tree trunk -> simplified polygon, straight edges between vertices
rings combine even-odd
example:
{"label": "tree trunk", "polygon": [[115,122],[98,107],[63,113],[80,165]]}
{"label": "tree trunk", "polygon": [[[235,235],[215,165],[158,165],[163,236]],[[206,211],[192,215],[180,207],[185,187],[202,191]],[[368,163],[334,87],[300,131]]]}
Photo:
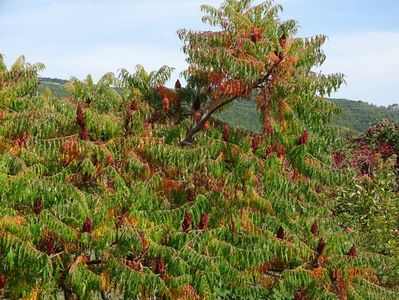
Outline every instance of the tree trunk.
{"label": "tree trunk", "polygon": [[193,136],[201,130],[204,125],[214,112],[221,108],[222,107],[230,103],[238,98],[237,96],[236,96],[222,102],[213,108],[212,109],[208,109],[202,116],[199,122],[193,127],[190,130],[186,136],[181,142],[181,146],[186,146],[191,144],[192,142]]}
{"label": "tree trunk", "polygon": [[[190,129],[186,136],[180,143],[182,147],[192,144],[193,136],[199,132],[207,121],[215,111],[237,99],[245,93],[235,96],[222,102],[213,108],[205,111],[200,120],[195,126]],[[265,75],[258,80],[259,81],[249,88],[251,91],[256,88],[260,88],[267,84],[274,69],[279,65],[282,59],[273,65]]]}

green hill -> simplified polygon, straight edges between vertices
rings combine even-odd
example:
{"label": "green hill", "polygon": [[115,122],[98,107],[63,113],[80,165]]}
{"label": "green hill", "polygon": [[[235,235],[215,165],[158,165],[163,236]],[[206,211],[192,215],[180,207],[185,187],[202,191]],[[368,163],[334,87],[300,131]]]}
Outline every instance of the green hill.
{"label": "green hill", "polygon": [[[392,105],[387,108],[383,106],[378,106],[361,101],[356,101],[345,99],[329,99],[333,102],[341,109],[341,114],[332,119],[333,125],[346,128],[358,132],[362,132],[371,125],[380,122],[385,119],[391,119],[399,121],[399,111],[396,105]],[[260,117],[253,102],[248,102],[242,101],[240,102],[234,102],[231,107],[220,113],[217,117],[222,121],[227,122],[233,126],[241,126],[251,131],[257,132],[261,130]],[[66,80],[51,78],[40,78],[39,93],[43,93],[46,88],[49,88],[54,96],[59,97],[67,96],[68,94],[63,85],[69,81]]]}
{"label": "green hill", "polygon": [[[333,102],[341,109],[341,113],[339,116],[335,116],[332,120],[333,125],[355,131],[356,132],[362,132],[371,125],[380,122],[385,119],[399,120],[399,111],[381,106],[381,107],[361,101],[355,101],[344,99],[329,99]],[[260,131],[261,129],[260,117],[253,102],[235,102],[230,108],[220,113],[219,117],[222,121],[230,123],[233,126],[242,126],[252,131]],[[391,106],[395,108],[397,106]]]}
{"label": "green hill", "polygon": [[397,110],[387,108],[383,106],[378,106],[361,101],[355,101],[344,99],[331,99],[341,110],[341,114],[333,119],[333,124],[343,127],[347,127],[354,130],[359,132],[363,131],[371,125],[378,123],[385,119],[399,120],[399,111]]}
{"label": "green hill", "polygon": [[40,78],[39,93],[39,94],[43,94],[46,88],[49,88],[54,96],[59,97],[64,97],[68,95],[68,91],[64,88],[64,84],[68,82],[67,80],[48,78]]}

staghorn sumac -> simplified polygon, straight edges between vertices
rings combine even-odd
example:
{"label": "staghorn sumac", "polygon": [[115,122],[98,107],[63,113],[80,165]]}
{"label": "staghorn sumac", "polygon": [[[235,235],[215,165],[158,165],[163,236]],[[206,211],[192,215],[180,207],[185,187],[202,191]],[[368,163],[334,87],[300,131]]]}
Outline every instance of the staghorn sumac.
{"label": "staghorn sumac", "polygon": [[318,235],[318,226],[317,222],[314,222],[311,227],[311,233],[316,236]]}
{"label": "staghorn sumac", "polygon": [[43,208],[43,204],[41,200],[40,199],[36,199],[33,206],[34,210],[34,213],[37,215],[39,215]]}
{"label": "staghorn sumac", "polygon": [[192,224],[192,217],[191,213],[186,211],[184,217],[183,223],[182,224],[182,228],[183,232],[187,233],[190,229],[190,227]]}
{"label": "staghorn sumac", "polygon": [[208,214],[207,213],[203,213],[202,212],[201,217],[199,225],[199,229],[202,230],[207,229],[209,220]]}
{"label": "staghorn sumac", "polygon": [[7,282],[7,276],[6,276],[2,274],[1,276],[0,274],[0,293],[1,291],[5,286]]}
{"label": "staghorn sumac", "polygon": [[321,255],[323,253],[325,246],[325,242],[323,238],[320,238],[320,239],[317,245],[316,250],[319,255]]}
{"label": "staghorn sumac", "polygon": [[77,105],[76,114],[76,119],[77,125],[81,128],[85,127],[85,123],[83,109],[81,104],[79,104]]}
{"label": "staghorn sumac", "polygon": [[258,28],[257,27],[253,27],[251,34],[250,34],[252,42],[256,43],[260,40],[261,36],[261,30]]}
{"label": "staghorn sumac", "polygon": [[226,142],[228,142],[230,137],[230,128],[228,124],[224,124],[222,135],[223,140]]}
{"label": "staghorn sumac", "polygon": [[303,145],[307,144],[309,136],[308,131],[306,130],[304,130],[298,141],[298,145]]}
{"label": "staghorn sumac", "polygon": [[92,219],[88,217],[84,222],[82,226],[82,232],[91,233],[92,229]]}
{"label": "staghorn sumac", "polygon": [[181,83],[178,78],[175,83],[175,84],[174,88],[177,89],[181,89],[182,87]]}
{"label": "staghorn sumac", "polygon": [[357,250],[355,245],[353,244],[347,255],[351,258],[355,258],[357,255]]}
{"label": "staghorn sumac", "polygon": [[80,137],[81,139],[87,141],[85,140],[89,140],[90,136],[88,131],[87,128],[84,127],[80,129]]}
{"label": "staghorn sumac", "polygon": [[155,273],[160,275],[164,275],[166,272],[166,265],[162,258],[158,257],[156,260],[155,267]]}
{"label": "staghorn sumac", "polygon": [[196,96],[194,99],[193,103],[192,110],[195,112],[199,111],[201,107],[201,101],[199,96]]}
{"label": "staghorn sumac", "polygon": [[285,237],[285,232],[283,227],[281,226],[280,226],[276,233],[276,237],[279,239],[284,239]]}
{"label": "staghorn sumac", "polygon": [[41,248],[45,250],[47,254],[51,254],[55,253],[55,240],[53,235],[51,232],[47,232],[42,240],[41,244]]}
{"label": "staghorn sumac", "polygon": [[162,108],[164,112],[168,112],[170,108],[170,102],[169,98],[168,98],[165,96],[162,101]]}

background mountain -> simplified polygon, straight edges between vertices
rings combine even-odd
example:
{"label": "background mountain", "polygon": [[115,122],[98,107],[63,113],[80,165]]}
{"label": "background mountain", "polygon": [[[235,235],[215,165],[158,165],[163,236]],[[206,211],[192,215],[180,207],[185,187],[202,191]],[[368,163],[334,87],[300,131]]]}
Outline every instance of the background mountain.
{"label": "background mountain", "polygon": [[[328,99],[337,105],[341,110],[341,114],[333,118],[332,123],[336,126],[345,128],[356,133],[362,132],[371,125],[378,123],[386,119],[390,119],[399,121],[399,104],[393,104],[387,107],[382,106],[378,106],[361,101],[356,101],[345,99]],[[221,120],[228,123],[232,126],[241,126],[251,131],[257,132],[261,130],[261,125],[259,113],[256,109],[254,102],[249,102],[242,101],[235,102],[227,109],[216,116]],[[68,82],[67,80],[52,78],[40,78],[39,93],[43,93],[46,88],[49,88],[54,96],[61,97],[67,96],[68,94],[63,85]]]}

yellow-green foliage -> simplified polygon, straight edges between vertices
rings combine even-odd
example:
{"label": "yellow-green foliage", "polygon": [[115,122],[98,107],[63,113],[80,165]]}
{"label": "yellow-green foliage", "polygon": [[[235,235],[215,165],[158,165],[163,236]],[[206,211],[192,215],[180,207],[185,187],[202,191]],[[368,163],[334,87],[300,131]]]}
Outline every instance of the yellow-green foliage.
{"label": "yellow-green foliage", "polygon": [[[331,214],[327,187],[343,181],[346,177],[331,170],[329,156],[329,135],[319,136],[311,132],[307,143],[297,144],[304,128],[298,124],[268,139],[263,139],[256,148],[251,136],[233,129],[228,138],[222,139],[221,128],[215,126],[198,135],[195,146],[181,149],[179,141],[186,131],[188,122],[172,126],[166,117],[162,123],[149,122],[152,111],[147,103],[119,96],[110,91],[110,82],[96,84],[88,81],[71,83],[72,98],[58,99],[49,94],[39,97],[14,92],[0,98],[0,262],[1,295],[11,299],[23,297],[55,299],[62,291],[66,298],[92,299],[122,296],[126,299],[157,297],[168,299],[265,298],[288,299],[302,294],[314,299],[342,298],[344,294],[362,299],[364,295],[394,299],[394,292],[379,286],[372,266],[397,263],[396,259],[365,253],[358,248],[356,258],[346,256],[353,243],[350,236],[335,226]],[[26,75],[11,83],[3,84],[0,92],[28,85],[32,78]],[[90,136],[82,140],[76,109],[81,105],[84,125]],[[77,86],[91,95],[90,104],[77,91]],[[326,245],[323,251],[316,250],[321,237]],[[311,234],[312,224],[318,224],[318,233]],[[6,78],[9,71],[3,68],[0,78]]]}

